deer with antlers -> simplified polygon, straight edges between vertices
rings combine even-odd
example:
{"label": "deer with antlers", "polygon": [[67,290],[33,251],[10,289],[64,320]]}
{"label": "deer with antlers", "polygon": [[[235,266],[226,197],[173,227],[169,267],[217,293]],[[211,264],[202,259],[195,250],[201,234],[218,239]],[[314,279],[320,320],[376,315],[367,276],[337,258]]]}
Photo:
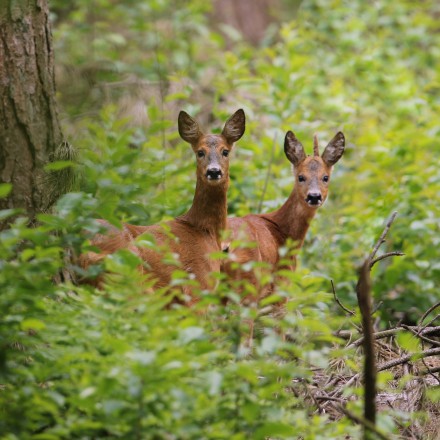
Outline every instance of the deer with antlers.
{"label": "deer with antlers", "polygon": [[[292,191],[286,202],[276,211],[265,214],[251,214],[241,218],[233,217],[228,218],[228,229],[231,233],[227,242],[223,243],[223,250],[230,253],[230,261],[224,264],[223,271],[235,279],[246,279],[257,285],[255,274],[251,271],[246,272],[241,268],[243,264],[251,261],[268,263],[274,272],[280,269],[296,270],[296,256],[291,256],[288,266],[279,267],[280,256],[279,249],[286,244],[288,238],[295,243],[296,250],[301,248],[311,221],[314,217],[318,208],[323,204],[327,197],[329,183],[333,165],[340,159],[343,154],[345,146],[345,139],[342,132],[338,132],[326,147],[320,157],[317,136],[314,137],[314,156],[306,156],[303,146],[292,131],[288,131],[285,136],[284,149],[286,156],[293,166],[295,183]],[[233,243],[238,240],[257,243],[255,247],[234,247]],[[261,296],[266,296],[272,288],[264,290]],[[246,298],[245,300],[257,300],[261,298]]]}
{"label": "deer with antlers", "polygon": [[[107,228],[107,232],[92,238],[92,244],[100,249],[100,253],[89,253],[82,256],[81,266],[86,267],[99,261],[119,249],[126,248],[138,255],[143,262],[143,271],[155,279],[155,287],[163,287],[169,285],[172,273],[176,266],[163,262],[163,254],[158,250],[162,247],[177,255],[181,266],[186,272],[193,275],[202,289],[211,289],[210,273],[220,272],[220,261],[210,258],[211,253],[221,251],[221,232],[226,228],[227,216],[227,191],[229,183],[229,154],[235,144],[245,132],[245,112],[240,109],[228,119],[220,135],[203,133],[195,120],[185,112],[181,111],[178,118],[178,128],[181,138],[190,144],[196,156],[197,164],[197,181],[192,205],[187,213],[163,224],[147,226],[138,226],[127,224],[120,230],[102,220],[101,224]],[[157,245],[155,248],[138,246],[134,240],[143,234],[147,234],[153,238]]]}

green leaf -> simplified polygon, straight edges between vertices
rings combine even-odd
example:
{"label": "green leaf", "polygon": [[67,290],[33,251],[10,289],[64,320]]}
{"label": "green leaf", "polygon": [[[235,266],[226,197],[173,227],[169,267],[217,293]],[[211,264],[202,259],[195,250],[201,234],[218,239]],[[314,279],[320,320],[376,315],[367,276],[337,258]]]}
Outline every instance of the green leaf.
{"label": "green leaf", "polygon": [[25,331],[32,329],[33,330],[42,330],[46,327],[45,323],[37,319],[31,318],[27,319],[26,319],[21,322],[21,328]]}
{"label": "green leaf", "polygon": [[398,344],[401,348],[410,353],[416,353],[420,351],[421,350],[420,341],[415,335],[410,332],[404,331],[405,332],[401,332],[397,333],[396,338]]}
{"label": "green leaf", "polygon": [[4,198],[8,196],[12,190],[12,184],[8,183],[2,183],[4,184],[0,184],[0,198]]}
{"label": "green leaf", "polygon": [[268,437],[272,437],[283,436],[285,437],[294,435],[295,433],[293,426],[287,425],[283,423],[279,422],[265,422],[261,427],[256,430],[253,438],[258,439],[264,439]]}

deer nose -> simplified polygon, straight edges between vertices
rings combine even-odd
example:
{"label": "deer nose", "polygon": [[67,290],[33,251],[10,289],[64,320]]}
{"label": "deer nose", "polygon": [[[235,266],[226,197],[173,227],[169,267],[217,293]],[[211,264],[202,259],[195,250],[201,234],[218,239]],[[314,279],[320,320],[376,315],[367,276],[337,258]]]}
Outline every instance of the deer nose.
{"label": "deer nose", "polygon": [[306,201],[309,205],[314,206],[320,205],[322,201],[322,197],[320,193],[309,193],[307,196]]}
{"label": "deer nose", "polygon": [[220,168],[216,167],[211,167],[210,169],[209,167],[206,173],[206,177],[209,179],[207,180],[217,180],[221,178],[222,176],[222,172]]}

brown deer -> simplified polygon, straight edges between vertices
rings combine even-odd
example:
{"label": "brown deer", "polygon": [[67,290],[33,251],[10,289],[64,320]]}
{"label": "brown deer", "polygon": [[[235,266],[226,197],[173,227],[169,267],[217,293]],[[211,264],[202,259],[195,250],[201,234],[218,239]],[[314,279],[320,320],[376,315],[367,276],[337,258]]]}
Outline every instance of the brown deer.
{"label": "brown deer", "polygon": [[[294,187],[288,199],[278,210],[265,214],[251,214],[241,218],[233,217],[228,218],[228,229],[230,233],[227,243],[223,243],[223,250],[230,252],[230,261],[224,265],[223,271],[233,278],[238,279],[246,279],[257,286],[257,281],[255,275],[252,271],[246,272],[239,268],[244,264],[252,261],[268,263],[274,272],[280,268],[279,263],[280,259],[279,250],[290,238],[295,244],[296,250],[301,248],[311,221],[315,215],[317,210],[326,200],[328,193],[328,187],[333,165],[342,157],[345,146],[345,139],[342,132],[338,132],[330,142],[320,157],[317,136],[314,137],[314,156],[306,156],[303,146],[292,132],[288,131],[285,137],[284,150],[288,159],[293,165],[295,181]],[[256,243],[255,247],[240,247],[234,248],[231,243],[237,240],[243,240]],[[292,256],[287,267],[283,266],[283,269],[296,270],[296,257]],[[270,292],[271,288],[263,290],[259,295],[264,296]],[[257,300],[261,298],[246,298],[246,300]]]}
{"label": "brown deer", "polygon": [[[197,164],[197,182],[192,205],[187,213],[163,224],[147,226],[139,226],[124,224],[122,231],[101,220],[101,224],[109,228],[106,233],[94,237],[92,244],[100,249],[100,253],[89,253],[83,256],[81,263],[84,268],[93,264],[119,249],[127,248],[140,257],[144,264],[144,272],[154,278],[156,287],[164,287],[170,283],[172,273],[176,266],[165,263],[160,248],[165,247],[171,252],[177,254],[182,268],[189,274],[193,274],[202,289],[211,289],[210,273],[220,271],[220,261],[210,258],[211,253],[221,251],[221,232],[226,228],[227,216],[227,191],[229,183],[229,154],[235,142],[241,138],[245,130],[245,114],[241,108],[228,119],[220,135],[210,134],[204,135],[195,120],[185,112],[181,111],[178,118],[178,128],[181,138],[190,144],[196,156]],[[137,246],[135,239],[143,234],[147,234],[153,238],[157,246],[156,248]],[[185,293],[191,293],[188,289]]]}

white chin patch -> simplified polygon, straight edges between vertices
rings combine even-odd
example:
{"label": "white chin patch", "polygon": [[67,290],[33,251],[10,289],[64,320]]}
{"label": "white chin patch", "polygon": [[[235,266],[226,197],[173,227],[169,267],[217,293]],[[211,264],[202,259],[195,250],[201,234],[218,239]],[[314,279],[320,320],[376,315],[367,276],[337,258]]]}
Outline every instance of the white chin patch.
{"label": "white chin patch", "polygon": [[313,203],[309,201],[306,201],[308,205],[309,206],[313,208],[317,208],[321,206],[322,205],[322,201],[316,202],[318,203]]}

